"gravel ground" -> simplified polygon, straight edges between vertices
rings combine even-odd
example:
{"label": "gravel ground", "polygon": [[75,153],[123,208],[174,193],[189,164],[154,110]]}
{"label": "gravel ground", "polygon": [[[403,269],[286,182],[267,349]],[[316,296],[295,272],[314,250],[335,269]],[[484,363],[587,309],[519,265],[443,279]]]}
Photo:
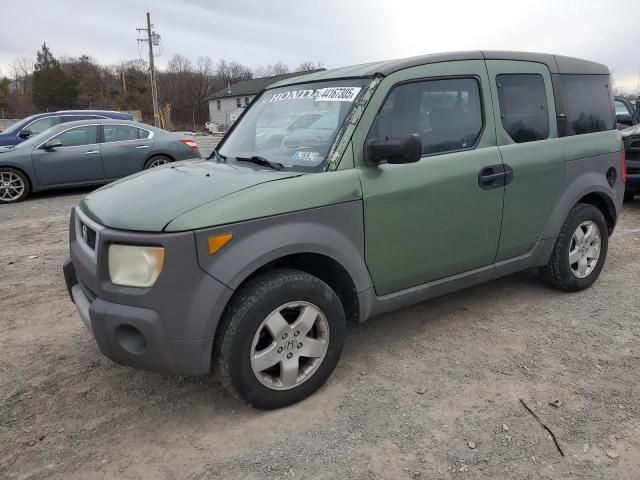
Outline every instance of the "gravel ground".
{"label": "gravel ground", "polygon": [[[365,479],[536,479],[541,478],[640,479],[640,333],[638,288],[640,281],[640,201],[627,206],[610,245],[609,259],[599,281],[589,291],[568,295],[545,288],[533,272],[525,272],[386,315],[362,325],[350,325],[344,354],[331,380],[312,397],[289,408],[265,413],[244,407],[228,396],[214,377],[193,378],[159,375],[116,365],[102,356],[81,322],[65,290],[60,266],[67,255],[67,214],[88,190],[39,194],[24,203],[0,207],[0,473],[1,479],[260,479],[264,478]],[[563,458],[549,435],[520,402],[521,398],[554,433],[564,454]]]}

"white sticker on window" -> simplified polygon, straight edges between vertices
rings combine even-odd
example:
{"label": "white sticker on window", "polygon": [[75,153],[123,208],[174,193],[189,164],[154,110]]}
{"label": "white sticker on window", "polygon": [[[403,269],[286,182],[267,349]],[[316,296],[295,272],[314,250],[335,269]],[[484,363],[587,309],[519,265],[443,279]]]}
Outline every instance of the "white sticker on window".
{"label": "white sticker on window", "polygon": [[316,91],[317,95],[315,95],[315,101],[342,101],[353,102],[357,95],[360,91],[362,87],[330,87],[328,88],[323,88]]}
{"label": "white sticker on window", "polygon": [[294,153],[293,159],[296,160],[307,162],[316,162],[318,161],[320,156],[319,152],[311,151],[298,151]]}
{"label": "white sticker on window", "polygon": [[330,87],[313,90],[311,89],[287,91],[273,94],[270,98],[263,100],[263,103],[271,103],[280,101],[306,99],[314,99],[314,101],[340,101],[353,102],[360,91],[362,87]]}

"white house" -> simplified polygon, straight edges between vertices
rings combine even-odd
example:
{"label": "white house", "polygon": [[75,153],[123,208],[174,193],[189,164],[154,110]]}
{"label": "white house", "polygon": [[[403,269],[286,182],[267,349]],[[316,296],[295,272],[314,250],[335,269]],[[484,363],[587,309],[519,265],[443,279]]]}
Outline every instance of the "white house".
{"label": "white house", "polygon": [[290,73],[268,77],[264,77],[240,81],[232,85],[230,84],[224,89],[218,91],[206,98],[209,104],[209,121],[217,125],[218,131],[226,131],[240,115],[245,107],[247,107],[255,97],[258,94],[268,86],[283,79],[315,72],[319,70],[307,71]]}

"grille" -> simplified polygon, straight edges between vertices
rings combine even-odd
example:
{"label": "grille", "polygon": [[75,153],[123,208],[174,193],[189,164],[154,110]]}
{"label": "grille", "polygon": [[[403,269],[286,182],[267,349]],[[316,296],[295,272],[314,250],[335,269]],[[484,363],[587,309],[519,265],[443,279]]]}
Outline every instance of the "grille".
{"label": "grille", "polygon": [[96,232],[91,228],[87,225],[81,221],[79,223],[79,232],[82,239],[90,248],[90,249],[95,251],[96,243]]}

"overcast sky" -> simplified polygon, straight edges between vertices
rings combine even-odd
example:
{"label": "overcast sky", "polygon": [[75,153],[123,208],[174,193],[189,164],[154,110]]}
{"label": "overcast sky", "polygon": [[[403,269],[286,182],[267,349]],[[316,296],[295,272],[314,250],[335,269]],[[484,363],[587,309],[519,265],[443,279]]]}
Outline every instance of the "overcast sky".
{"label": "overcast sky", "polygon": [[[607,64],[614,72],[617,84],[632,92],[636,91],[640,66],[640,0],[538,0],[527,2],[495,0],[445,1],[440,2],[399,0],[330,0],[314,1],[292,0],[217,0],[153,0],[88,2],[84,0],[31,0],[20,5],[3,0],[5,17],[0,28],[0,70],[9,75],[9,66],[16,57],[33,57],[44,40],[56,56],[76,56],[87,54],[104,63],[113,63],[145,56],[145,50],[138,50],[136,27],[145,26],[145,13],[150,10],[155,29],[162,37],[164,51],[156,60],[161,67],[177,52],[194,60],[199,56],[238,61],[251,67],[282,61],[293,67],[306,60],[319,61],[329,68],[376,60],[398,58],[426,53],[461,50],[492,49],[538,51],[581,57]],[[15,16],[6,10],[12,4]]]}

